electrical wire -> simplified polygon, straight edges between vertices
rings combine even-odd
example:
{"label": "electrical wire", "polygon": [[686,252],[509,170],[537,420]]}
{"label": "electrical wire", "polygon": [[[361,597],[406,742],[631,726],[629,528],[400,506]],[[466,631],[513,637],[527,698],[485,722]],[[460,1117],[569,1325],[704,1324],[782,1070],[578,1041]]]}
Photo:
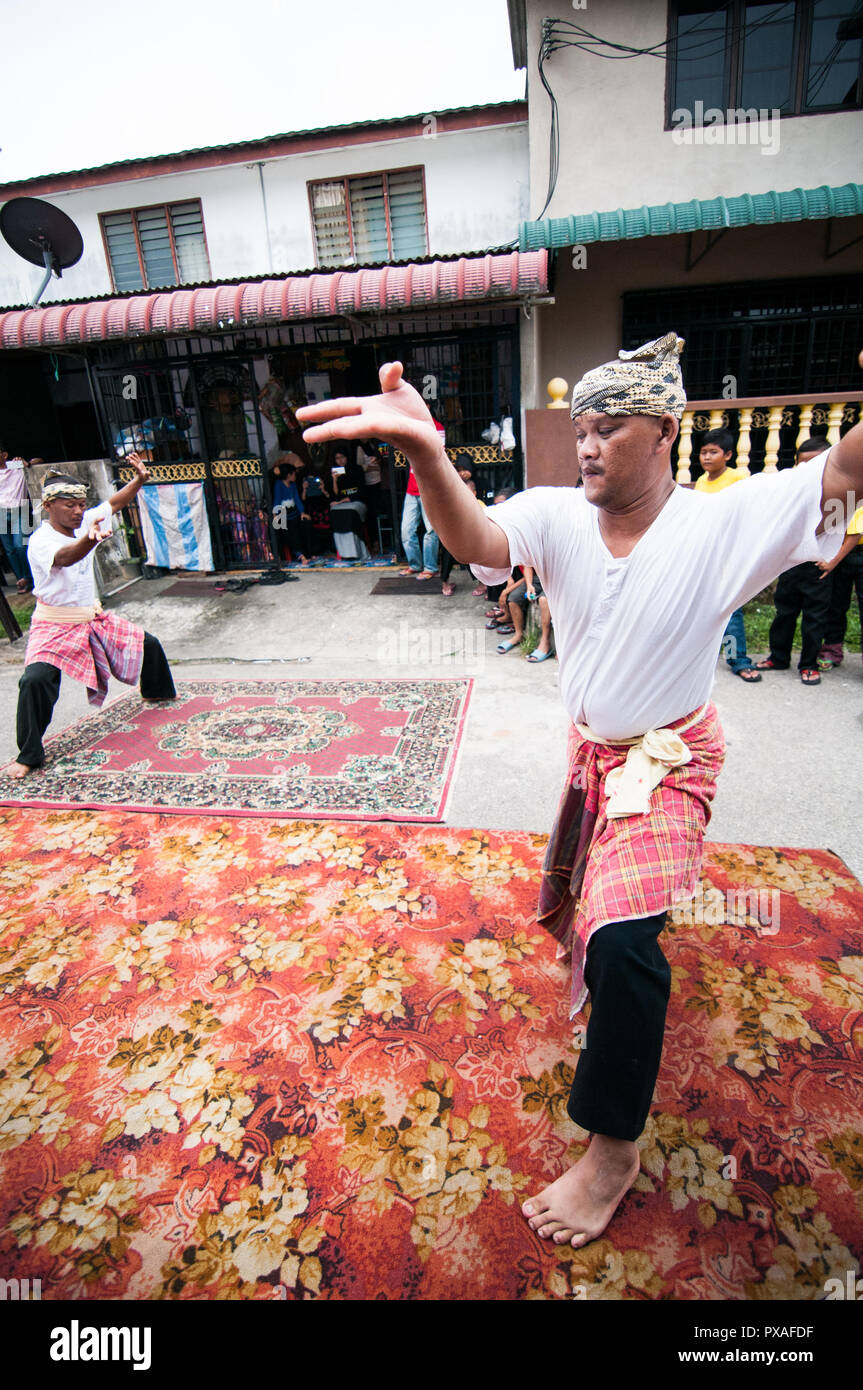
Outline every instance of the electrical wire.
{"label": "electrical wire", "polygon": [[[685,57],[697,54],[700,59],[708,59],[725,53],[731,43],[744,40],[766,26],[774,23],[782,12],[788,9],[787,0],[783,0],[757,21],[726,24],[721,35],[712,34],[693,42],[688,42],[703,24],[715,17],[715,12],[706,13],[687,33],[685,38],[665,39],[653,45],[640,48],[601,38],[574,21],[562,19],[543,19],[537,66],[540,79],[550,99],[551,113],[549,132],[549,176],[546,200],[535,220],[541,220],[550,204],[555,191],[559,172],[560,138],[558,103],[545,71],[545,64],[554,53],[562,49],[574,48],[605,60],[616,61],[647,56],[668,60],[671,52],[676,57]],[[835,62],[842,45],[840,40],[829,53],[808,81],[807,104],[817,95]]]}

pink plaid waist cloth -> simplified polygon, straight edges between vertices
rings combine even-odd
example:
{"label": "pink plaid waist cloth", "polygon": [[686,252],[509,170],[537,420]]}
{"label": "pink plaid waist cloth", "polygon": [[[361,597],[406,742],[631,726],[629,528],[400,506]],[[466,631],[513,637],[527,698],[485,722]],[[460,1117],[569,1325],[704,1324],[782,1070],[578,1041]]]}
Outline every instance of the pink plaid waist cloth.
{"label": "pink plaid waist cloth", "polygon": [[688,715],[667,726],[670,731],[681,729],[692,760],[670,769],[651,793],[646,814],[607,818],[608,798],[604,785],[607,774],[623,765],[630,750],[627,744],[600,744],[584,738],[573,725],[569,736],[567,780],[545,856],[537,921],[560,942],[560,955],[572,951],[572,993],[570,1018],[581,1009],[587,995],[583,974],[587,948],[592,933],[607,923],[656,915],[695,893],[699,878],[705,829],[726,749],[716,709],[710,704],[696,723]]}
{"label": "pink plaid waist cloth", "polygon": [[45,662],[58,668],[66,675],[87,685],[89,704],[100,707],[106,698],[109,674],[125,684],[136,684],[139,680],[143,657],[144,631],[112,612],[97,612],[93,620],[76,623],[54,623],[44,620],[31,622],[24,665]]}

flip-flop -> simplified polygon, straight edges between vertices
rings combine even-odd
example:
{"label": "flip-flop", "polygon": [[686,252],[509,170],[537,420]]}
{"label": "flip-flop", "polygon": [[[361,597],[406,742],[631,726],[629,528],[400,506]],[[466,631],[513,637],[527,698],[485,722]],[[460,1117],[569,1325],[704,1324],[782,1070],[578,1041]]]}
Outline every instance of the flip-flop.
{"label": "flip-flop", "polygon": [[810,668],[805,668],[800,671],[800,676],[801,682],[805,685],[817,685],[821,683],[821,677],[817,670]]}
{"label": "flip-flop", "polygon": [[513,639],[509,641],[501,642],[496,649],[499,654],[505,654],[514,648],[520,646],[520,639]]}
{"label": "flip-flop", "polygon": [[546,653],[540,653],[534,652],[527,655],[526,660],[534,664],[537,664],[553,657],[554,653],[548,650]]}
{"label": "flip-flop", "polygon": [[735,673],[737,675],[747,683],[756,683],[762,681],[762,674],[753,667],[742,668]]}

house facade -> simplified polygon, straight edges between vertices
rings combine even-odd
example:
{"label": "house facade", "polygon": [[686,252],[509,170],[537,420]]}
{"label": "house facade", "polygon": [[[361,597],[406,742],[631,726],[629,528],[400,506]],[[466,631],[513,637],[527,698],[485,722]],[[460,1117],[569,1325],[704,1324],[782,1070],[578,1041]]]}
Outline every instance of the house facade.
{"label": "house facade", "polygon": [[[799,0],[780,6],[676,0],[603,0],[602,6],[508,0],[514,64],[527,67],[531,214],[520,226],[520,248],[549,250],[554,303],[536,307],[522,335],[522,404],[527,412],[546,407],[549,379],[577,380],[587,368],[672,328],[687,341],[682,364],[689,397],[715,417],[725,401],[770,403],[800,395],[816,408],[809,422],[826,429],[828,409],[840,397],[853,408],[843,414],[842,427],[850,425],[863,383],[856,357],[863,343],[863,78],[861,21],[855,0]],[[800,413],[782,424],[778,463],[789,463]],[[526,440],[528,479],[541,481],[545,460],[532,456],[529,433]],[[756,441],[762,452],[769,432],[766,420]]]}
{"label": "house facade", "polygon": [[[37,307],[27,307],[42,274],[0,244],[0,396],[0,428],[14,451],[53,462],[125,455],[133,446],[149,454],[161,481],[204,480],[217,558],[222,564],[262,561],[244,542],[236,545],[225,517],[266,503],[266,462],[282,447],[305,448],[290,420],[291,409],[319,398],[375,390],[379,362],[397,355],[446,430],[448,446],[480,447],[482,430],[507,415],[520,420],[519,324],[523,309],[547,291],[547,253],[517,251],[518,225],[529,214],[527,105],[511,102],[285,136],[27,180],[0,188],[0,200],[27,197],[48,201],[71,217],[82,234],[85,250],[80,262],[50,282]],[[506,466],[519,469],[518,447]]]}

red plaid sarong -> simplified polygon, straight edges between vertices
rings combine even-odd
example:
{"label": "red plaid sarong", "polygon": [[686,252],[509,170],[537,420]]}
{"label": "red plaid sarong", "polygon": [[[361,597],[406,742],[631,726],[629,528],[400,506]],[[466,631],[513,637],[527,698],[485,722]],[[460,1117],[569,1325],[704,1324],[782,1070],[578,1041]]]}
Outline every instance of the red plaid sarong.
{"label": "red plaid sarong", "polygon": [[143,656],[144,631],[112,612],[98,612],[91,622],[59,623],[35,619],[31,624],[25,658],[25,666],[37,662],[45,662],[58,668],[65,674],[87,685],[89,703],[99,708],[106,698],[109,674],[126,684],[135,684],[139,680]]}
{"label": "red plaid sarong", "polygon": [[[689,763],[671,769],[651,794],[648,814],[606,818],[607,799],[602,785],[608,773],[625,762],[630,746],[598,744],[584,739],[573,725],[570,731],[567,782],[547,849],[540,892],[538,922],[572,953],[572,1017],[585,1002],[584,967],[587,945],[593,932],[607,923],[655,915],[696,893],[702,856],[703,838],[726,748],[716,710],[710,704],[699,722],[691,725],[682,736],[693,757]],[[666,727],[674,731],[687,724],[689,715]]]}

